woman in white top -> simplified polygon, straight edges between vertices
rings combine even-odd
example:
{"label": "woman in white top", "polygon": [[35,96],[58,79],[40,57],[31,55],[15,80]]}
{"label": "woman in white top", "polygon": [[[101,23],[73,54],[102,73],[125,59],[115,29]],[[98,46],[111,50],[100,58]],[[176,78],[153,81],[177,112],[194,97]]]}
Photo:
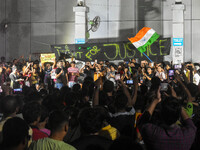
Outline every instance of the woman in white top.
{"label": "woman in white top", "polygon": [[196,66],[195,65],[194,70],[193,83],[197,85],[198,86],[200,81],[200,77],[198,73],[199,67],[200,66]]}
{"label": "woman in white top", "polygon": [[161,81],[162,81],[166,80],[166,76],[164,71],[162,67],[161,69],[161,66],[158,66],[157,71],[155,75],[155,76],[159,77]]}

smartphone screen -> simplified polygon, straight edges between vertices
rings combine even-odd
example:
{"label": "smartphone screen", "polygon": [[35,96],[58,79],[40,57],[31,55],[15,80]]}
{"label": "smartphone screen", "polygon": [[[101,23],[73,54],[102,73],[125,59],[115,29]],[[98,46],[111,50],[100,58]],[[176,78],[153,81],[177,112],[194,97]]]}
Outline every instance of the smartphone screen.
{"label": "smartphone screen", "polygon": [[181,69],[182,67],[182,65],[174,65],[174,69]]}
{"label": "smartphone screen", "polygon": [[40,61],[39,66],[40,67],[42,67],[42,63]]}
{"label": "smartphone screen", "polygon": [[128,85],[132,85],[133,84],[133,80],[127,80],[126,83]]}
{"label": "smartphone screen", "polygon": [[116,74],[115,77],[116,82],[118,80],[120,80],[120,74]]}
{"label": "smartphone screen", "polygon": [[18,89],[13,89],[13,93],[16,94],[23,92],[22,91],[22,89],[20,88]]}
{"label": "smartphone screen", "polygon": [[3,91],[0,85],[0,93],[4,92]]}
{"label": "smartphone screen", "polygon": [[174,70],[169,70],[169,74],[168,75],[170,80],[174,80]]}
{"label": "smartphone screen", "polygon": [[140,77],[140,83],[143,83],[143,77]]}
{"label": "smartphone screen", "polygon": [[167,91],[168,89],[168,83],[161,83],[161,87],[160,91]]}
{"label": "smartphone screen", "polygon": [[151,67],[154,67],[154,62],[152,62],[151,65]]}

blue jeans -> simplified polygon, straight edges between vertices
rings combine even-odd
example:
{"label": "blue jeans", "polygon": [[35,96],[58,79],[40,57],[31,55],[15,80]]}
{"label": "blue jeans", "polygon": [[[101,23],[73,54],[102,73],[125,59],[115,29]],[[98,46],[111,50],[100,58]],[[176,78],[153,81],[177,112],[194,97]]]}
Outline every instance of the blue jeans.
{"label": "blue jeans", "polygon": [[69,88],[72,88],[75,83],[76,85],[76,82],[69,81],[68,84]]}
{"label": "blue jeans", "polygon": [[63,83],[55,83],[55,88],[58,88],[59,90],[63,87]]}

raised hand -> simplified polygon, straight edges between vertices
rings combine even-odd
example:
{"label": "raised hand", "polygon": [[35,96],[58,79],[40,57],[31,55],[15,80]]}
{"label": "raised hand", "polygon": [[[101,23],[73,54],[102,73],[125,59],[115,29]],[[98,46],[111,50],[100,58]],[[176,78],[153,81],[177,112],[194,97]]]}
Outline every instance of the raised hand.
{"label": "raised hand", "polygon": [[182,80],[180,76],[180,75],[175,72],[175,76],[174,74],[175,79],[179,82],[183,81]]}
{"label": "raised hand", "polygon": [[161,94],[160,89],[161,91],[161,87],[160,85],[157,91],[157,99],[155,99],[159,102],[157,103],[161,102]]}
{"label": "raised hand", "polygon": [[173,87],[169,84],[170,90],[171,88],[171,93],[172,97],[178,98],[177,97],[177,95]]}

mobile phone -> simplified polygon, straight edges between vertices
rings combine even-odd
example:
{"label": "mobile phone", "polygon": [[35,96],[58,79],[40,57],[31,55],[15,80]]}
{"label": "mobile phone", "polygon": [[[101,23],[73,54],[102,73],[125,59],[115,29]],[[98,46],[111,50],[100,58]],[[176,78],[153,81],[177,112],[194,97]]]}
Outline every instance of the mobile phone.
{"label": "mobile phone", "polygon": [[115,77],[116,82],[118,80],[120,80],[120,74],[116,74]]}
{"label": "mobile phone", "polygon": [[174,70],[169,70],[169,74],[168,75],[170,80],[174,80]]}
{"label": "mobile phone", "polygon": [[42,63],[40,61],[39,66],[40,67],[42,67]]}
{"label": "mobile phone", "polygon": [[0,85],[0,93],[4,92],[3,91]]}
{"label": "mobile phone", "polygon": [[22,92],[22,88],[17,88],[19,89],[13,89],[13,93],[16,94],[18,94]]}
{"label": "mobile phone", "polygon": [[127,80],[126,83],[128,85],[133,85],[133,80]]}
{"label": "mobile phone", "polygon": [[176,69],[177,70],[182,68],[182,65],[174,65],[174,69]]}
{"label": "mobile phone", "polygon": [[154,67],[154,62],[151,62],[151,67]]}
{"label": "mobile phone", "polygon": [[161,87],[160,91],[165,91],[165,93],[168,89],[168,83],[161,83]]}
{"label": "mobile phone", "polygon": [[140,82],[143,83],[143,77],[140,77]]}
{"label": "mobile phone", "polygon": [[97,63],[97,59],[95,59],[95,63]]}

